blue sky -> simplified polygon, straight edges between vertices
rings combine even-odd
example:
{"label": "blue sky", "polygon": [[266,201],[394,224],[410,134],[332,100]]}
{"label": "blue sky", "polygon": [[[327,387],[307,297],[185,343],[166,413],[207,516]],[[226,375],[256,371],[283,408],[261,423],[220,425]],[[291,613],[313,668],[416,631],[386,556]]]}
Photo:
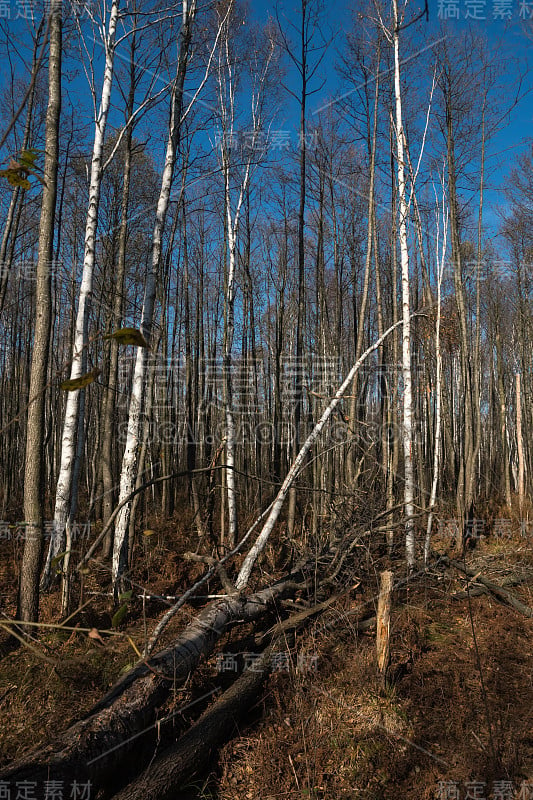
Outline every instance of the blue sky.
{"label": "blue sky", "polygon": [[[508,173],[520,152],[524,150],[532,135],[532,108],[531,97],[528,93],[533,83],[526,69],[529,65],[532,40],[527,38],[524,31],[524,16],[533,12],[533,0],[430,0],[429,22],[420,23],[416,29],[415,45],[419,37],[421,50],[431,45],[441,34],[441,24],[451,36],[470,25],[486,36],[490,45],[498,51],[498,59],[508,87],[508,97],[502,99],[510,103],[519,71],[525,74],[521,90],[523,98],[510,114],[508,123],[494,137],[487,148],[487,183],[485,221],[494,228],[498,223],[498,207],[506,205],[502,190]],[[346,34],[354,24],[354,9],[363,8],[362,2],[356,4],[348,0],[336,0],[336,3],[324,4],[325,38],[333,37],[326,57],[322,63],[317,85],[324,79],[325,83],[320,91],[309,98],[308,107],[310,121],[316,120],[315,112],[339,93],[342,88],[336,67]],[[254,19],[263,23],[278,10],[280,18],[287,24],[292,18],[297,22],[299,14],[299,0],[280,0],[277,4],[269,0],[250,0],[250,12]],[[281,101],[275,128],[298,131],[298,105],[286,92]],[[91,127],[85,78],[81,75],[73,82],[64,81],[79,109],[88,108],[87,125]],[[23,30],[24,20],[14,20],[18,7],[18,0],[9,0],[12,13],[11,29]],[[285,81],[290,88],[297,89],[297,75],[288,61]],[[420,2],[410,3],[408,18],[415,16],[423,8]],[[412,44],[404,49],[406,58],[412,53]],[[467,15],[486,18],[482,19],[467,19]],[[533,32],[533,21],[528,22]],[[120,97],[114,99],[121,105]],[[96,65],[97,75],[101,72]],[[112,117],[112,122],[120,123]]]}
{"label": "blue sky", "polygon": [[[469,27],[486,37],[490,46],[497,52],[496,59],[506,85],[507,97],[502,97],[502,101],[509,104],[517,91],[518,74],[524,75],[520,90],[521,99],[487,147],[486,166],[485,222],[495,233],[500,221],[497,209],[505,208],[506,202],[502,192],[507,176],[519,153],[524,152],[533,137],[532,114],[533,106],[531,94],[533,80],[528,70],[531,66],[531,50],[533,43],[533,0],[429,0],[429,22],[422,22],[417,29],[421,50],[442,35],[441,26],[451,37]],[[327,27],[336,35],[323,64],[322,77],[326,82],[321,92],[310,98],[309,107],[311,120],[314,111],[338,93],[340,85],[336,67],[346,34],[353,26],[353,10],[364,7],[362,3],[355,3],[350,0],[337,0],[326,7],[324,15]],[[299,18],[299,0],[281,0],[277,3],[266,0],[252,0],[251,7],[254,18],[260,22],[275,14],[276,6],[281,19]],[[298,123],[298,111],[295,101],[287,96],[284,103],[283,116],[292,120],[295,127]],[[414,17],[423,10],[423,3],[409,3],[410,11],[406,19]],[[296,75],[293,69],[286,78],[290,87],[295,85]],[[525,26],[529,26],[531,39],[526,34]]]}

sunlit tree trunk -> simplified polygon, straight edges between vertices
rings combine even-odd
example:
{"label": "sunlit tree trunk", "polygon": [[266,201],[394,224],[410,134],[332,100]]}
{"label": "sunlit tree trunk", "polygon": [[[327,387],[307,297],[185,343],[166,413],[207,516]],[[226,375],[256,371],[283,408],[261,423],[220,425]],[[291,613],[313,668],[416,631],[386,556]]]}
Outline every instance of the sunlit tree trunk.
{"label": "sunlit tree trunk", "polygon": [[[184,3],[179,55],[176,76],[172,89],[169,130],[164,167],[156,212],[152,243],[151,268],[147,277],[143,307],[141,331],[148,343],[151,336],[157,283],[162,253],[163,234],[170,198],[170,194],[177,154],[182,118],[184,84],[189,58],[189,50],[196,11],[196,1],[192,0],[191,4]],[[129,412],[126,444],[122,462],[120,485],[119,504],[132,492],[135,485],[142,427],[142,413],[147,372],[147,354],[145,348],[138,348],[136,358]],[[112,571],[115,594],[120,590],[121,577],[128,568],[128,533],[131,510],[131,502],[123,506],[116,520],[113,548]]]}
{"label": "sunlit tree trunk", "polygon": [[441,433],[442,363],[441,340],[441,316],[442,304],[441,300],[443,275],[447,248],[447,241],[448,219],[445,210],[445,199],[443,195],[443,237],[441,253],[439,253],[439,239],[438,234],[436,243],[437,255],[437,312],[435,328],[435,348],[436,368],[435,391],[435,425],[432,481],[428,507],[429,511],[427,523],[426,536],[424,548],[424,560],[426,564],[429,559],[432,527],[441,460]]}
{"label": "sunlit tree trunk", "polygon": [[[106,56],[100,106],[95,122],[95,132],[91,165],[88,209],[85,234],[84,259],[73,345],[70,379],[79,378],[83,373],[88,333],[89,306],[92,290],[99,203],[102,177],[102,163],[105,133],[110,105],[113,78],[116,31],[120,0],[113,0],[110,13],[106,41]],[[61,448],[61,461],[56,493],[53,531],[42,581],[44,587],[48,586],[51,576],[51,562],[65,544],[65,525],[72,526],[71,508],[76,507],[76,498],[72,497],[73,478],[80,405],[80,394],[84,389],[68,392]]]}
{"label": "sunlit tree trunk", "polygon": [[46,119],[44,177],[39,233],[36,292],[36,313],[30,377],[30,404],[28,409],[24,491],[25,542],[21,569],[18,616],[25,621],[37,621],[39,604],[39,578],[43,546],[43,526],[46,484],[44,469],[44,413],[50,339],[51,315],[51,267],[54,249],[54,226],[56,206],[59,150],[59,128],[61,104],[62,24],[61,0],[52,0],[50,11],[49,80],[49,93]]}
{"label": "sunlit tree trunk", "polygon": [[393,25],[395,114],[396,132],[400,248],[402,297],[402,365],[403,387],[403,443],[404,465],[404,506],[406,522],[406,557],[408,568],[413,569],[416,562],[414,516],[414,496],[415,484],[413,454],[413,418],[411,356],[410,289],[409,258],[407,236],[407,225],[408,207],[406,199],[405,162],[404,150],[405,142],[402,114],[399,44],[399,21],[397,0],[393,0]]}

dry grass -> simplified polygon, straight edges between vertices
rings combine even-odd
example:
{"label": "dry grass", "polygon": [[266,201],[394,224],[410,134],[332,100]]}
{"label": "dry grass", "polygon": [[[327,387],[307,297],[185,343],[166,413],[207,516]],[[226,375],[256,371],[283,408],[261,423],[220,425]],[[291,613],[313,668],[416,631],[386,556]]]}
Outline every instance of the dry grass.
{"label": "dry grass", "polygon": [[[533,623],[487,595],[460,602],[450,601],[450,592],[464,588],[466,582],[454,572],[432,571],[424,581],[396,595],[392,624],[392,656],[395,684],[386,690],[376,678],[373,634],[355,635],[350,612],[364,604],[369,614],[374,606],[373,592],[385,560],[372,563],[362,582],[367,594],[347,595],[328,611],[328,620],[337,619],[336,631],[325,632],[321,621],[291,644],[292,670],[272,674],[264,694],[235,739],[223,749],[211,775],[193,781],[180,797],[226,800],[356,800],[434,800],[439,780],[458,781],[463,797],[466,781],[487,781],[486,799],[495,780],[509,780],[518,791],[522,781],[533,781],[533,650],[531,642]],[[84,635],[50,630],[42,635],[39,646],[44,654],[59,661],[55,669],[22,647],[0,660],[0,754],[4,763],[47,740],[96,702],[135,656],[126,638],[111,638],[104,649]],[[160,527],[157,547],[144,562],[140,558],[136,578],[156,592],[174,594],[184,589],[201,567],[186,565],[175,554],[191,547],[177,521]],[[532,587],[533,557],[532,540],[515,535],[511,540],[488,539],[467,556],[469,565],[497,581],[514,571],[529,576],[529,583],[512,589],[527,605],[533,605]],[[103,592],[75,620],[85,627],[109,628],[114,604],[106,597],[106,573],[93,573],[94,590]],[[143,631],[141,604],[137,600],[124,623],[126,632],[142,647]],[[187,606],[165,635],[162,645],[171,640],[195,611]],[[43,619],[58,619],[58,593],[43,599]],[[16,581],[11,555],[4,550],[0,565],[11,587]],[[307,657],[317,656],[317,671],[297,671],[298,658]],[[161,614],[161,605],[148,606],[148,629]],[[203,671],[212,678],[214,667],[212,662]]]}

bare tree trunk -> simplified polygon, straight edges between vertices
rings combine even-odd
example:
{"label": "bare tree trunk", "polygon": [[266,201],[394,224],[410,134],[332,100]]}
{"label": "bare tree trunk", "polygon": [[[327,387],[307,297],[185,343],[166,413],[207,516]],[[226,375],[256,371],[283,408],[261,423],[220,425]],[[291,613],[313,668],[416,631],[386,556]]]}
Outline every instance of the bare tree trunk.
{"label": "bare tree trunk", "polygon": [[229,165],[226,160],[226,185],[225,190],[227,235],[228,241],[229,259],[226,289],[224,345],[224,394],[226,429],[226,460],[228,468],[225,478],[227,490],[228,528],[228,542],[230,549],[235,546],[238,534],[237,498],[235,482],[235,456],[236,440],[232,371],[232,353],[235,325],[234,318],[235,314],[237,235],[240,207],[240,203],[233,219],[232,216],[229,177]]}
{"label": "bare tree trunk", "polygon": [[499,408],[499,421],[501,468],[505,500],[507,507],[510,511],[511,503],[510,467],[509,458],[509,450],[507,438],[507,408],[504,377],[504,368],[501,336],[499,319],[497,318],[495,324],[495,336],[497,367],[497,381]]}
{"label": "bare tree trunk", "polygon": [[441,253],[439,257],[438,248],[439,243],[437,238],[437,313],[435,335],[436,374],[435,389],[436,396],[435,401],[435,424],[433,470],[432,483],[428,507],[429,511],[424,549],[424,560],[427,565],[429,559],[433,516],[433,510],[435,505],[440,466],[441,452],[441,409],[442,387],[442,363],[441,340],[441,316],[442,306],[441,302],[442,284],[447,245],[447,216],[445,210],[445,199],[443,193],[443,240]]}
{"label": "bare tree trunk", "polygon": [[[115,339],[110,339],[109,373],[103,406],[104,414],[102,429],[102,470],[103,504],[102,522],[105,526],[114,508],[113,454],[113,422],[116,399],[119,344]],[[126,269],[126,248],[128,232],[128,214],[132,159],[133,125],[129,124],[125,135],[124,152],[123,187],[121,205],[121,215],[114,298],[112,318],[110,322],[112,329],[120,327],[124,303],[123,299]],[[136,69],[135,65],[136,39],[134,29],[132,36],[130,55],[130,85],[126,111],[126,124],[132,119],[135,97],[135,83]],[[110,558],[113,546],[112,531],[104,540],[103,555],[106,560]]]}
{"label": "bare tree trunk", "polygon": [[463,412],[461,416],[463,423],[463,441],[460,450],[456,505],[462,536],[465,519],[471,516],[473,499],[473,475],[472,471],[474,451],[472,401],[472,369],[468,336],[467,308],[462,273],[462,262],[458,215],[457,178],[455,155],[454,124],[451,96],[446,94],[446,124],[448,167],[448,179],[452,254],[455,298],[459,321],[461,348],[461,371]]}
{"label": "bare tree trunk", "polygon": [[220,23],[224,33],[218,65],[218,84],[219,112],[222,128],[221,157],[224,186],[225,237],[227,241],[227,275],[225,283],[223,363],[224,370],[225,442],[227,470],[225,480],[227,489],[228,539],[230,549],[236,544],[238,533],[237,500],[235,469],[236,431],[233,389],[232,364],[235,324],[235,315],[237,251],[237,243],[241,211],[248,190],[257,140],[263,124],[263,105],[266,81],[274,51],[272,39],[268,43],[263,62],[254,78],[255,85],[252,92],[251,113],[252,118],[250,154],[244,159],[244,172],[237,190],[237,198],[233,208],[232,197],[232,173],[235,168],[234,160],[230,152],[230,144],[235,132],[235,68],[229,48],[229,40],[233,6],[231,1],[224,19]]}
{"label": "bare tree trunk", "polygon": [[393,0],[393,25],[395,106],[399,215],[399,232],[402,275],[402,364],[403,386],[403,441],[404,463],[404,505],[406,521],[406,561],[409,569],[414,569],[416,562],[414,516],[414,496],[415,484],[413,454],[413,422],[411,356],[409,257],[407,239],[407,225],[408,207],[406,199],[405,160],[404,152],[405,140],[402,116],[402,104],[400,74],[398,1]]}
{"label": "bare tree trunk", "polygon": [[[367,317],[373,243],[374,239],[373,235],[375,188],[375,171],[378,118],[378,104],[380,84],[379,78],[380,74],[380,47],[378,43],[375,83],[373,115],[373,126],[372,139],[368,141],[369,155],[369,183],[367,212],[368,216],[367,225],[367,241],[363,282],[363,289],[359,307],[355,353],[355,360],[357,360],[362,350],[365,333],[367,329],[366,322]],[[350,405],[349,424],[353,436],[357,435],[357,412],[359,403],[358,390],[358,376],[355,376],[352,391],[352,396]],[[349,452],[347,463],[348,479],[352,485],[356,477],[353,467],[353,458]],[[367,125],[370,129],[370,119]],[[371,112],[368,108],[368,117]]]}
{"label": "bare tree trunk", "polygon": [[[190,295],[189,285],[190,281],[186,206],[184,198],[182,205],[183,255],[184,327],[185,349],[186,415],[186,457],[187,469],[191,470],[190,485],[190,490],[193,503],[194,519],[199,537],[203,538],[206,534],[203,518],[203,514],[200,504],[196,479],[192,473],[196,466],[197,438],[196,411],[198,398],[197,393],[197,373],[195,381],[193,374],[193,356],[191,330]],[[198,360],[196,360],[196,370],[198,370]]]}
{"label": "bare tree trunk", "polygon": [[[152,329],[156,289],[162,252],[162,239],[167,214],[181,128],[183,103],[183,90],[189,55],[189,49],[196,12],[196,0],[192,0],[190,7],[184,2],[180,47],[176,76],[172,89],[169,134],[153,233],[151,268],[147,277],[141,326],[141,331],[145,339],[149,342]],[[138,348],[130,403],[127,436],[121,471],[119,503],[130,494],[135,483],[142,425],[141,419],[145,389],[147,361],[145,348]],[[113,550],[112,571],[115,594],[120,591],[119,582],[128,565],[128,545],[127,536],[131,511],[131,504],[125,504],[116,520]]]}
{"label": "bare tree trunk", "polygon": [[50,337],[51,315],[51,268],[53,253],[59,149],[59,128],[61,104],[62,24],[62,11],[61,0],[52,0],[50,11],[49,80],[49,93],[46,119],[44,181],[40,221],[36,292],[36,313],[33,348],[32,353],[29,397],[33,400],[28,408],[24,492],[24,517],[26,521],[24,549],[21,570],[18,610],[20,618],[26,621],[37,621],[39,605],[39,579],[42,556],[46,482],[44,471],[44,416]]}
{"label": "bare tree trunk", "polygon": [[522,426],[521,391],[521,376],[518,371],[515,376],[516,386],[516,430],[517,442],[518,464],[518,489],[520,516],[522,521],[524,505],[525,466],[523,445]]}
{"label": "bare tree trunk", "polygon": [[[95,258],[96,234],[102,174],[102,161],[105,133],[110,103],[114,64],[115,40],[118,15],[118,0],[113,0],[109,20],[106,42],[106,56],[100,108],[95,123],[95,134],[92,155],[88,210],[85,233],[84,262],[74,337],[70,379],[80,378],[83,370],[83,357],[87,343],[89,306],[92,290],[93,273]],[[49,548],[42,583],[43,587],[48,586],[51,578],[51,562],[65,543],[65,527],[69,522],[70,505],[75,505],[75,499],[72,495],[72,486],[79,415],[80,393],[84,389],[68,392],[61,450],[61,463],[56,492],[56,500],[54,516],[54,529]]]}

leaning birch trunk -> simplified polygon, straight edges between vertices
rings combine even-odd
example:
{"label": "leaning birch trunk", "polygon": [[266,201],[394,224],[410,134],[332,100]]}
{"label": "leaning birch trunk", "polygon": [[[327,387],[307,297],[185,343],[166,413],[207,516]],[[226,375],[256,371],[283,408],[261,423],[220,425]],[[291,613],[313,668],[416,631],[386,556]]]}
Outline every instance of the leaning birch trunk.
{"label": "leaning birch trunk", "polygon": [[[95,244],[102,174],[102,161],[105,133],[110,103],[114,64],[116,30],[118,15],[118,0],[113,0],[110,15],[105,47],[106,57],[100,107],[95,123],[95,133],[92,158],[88,209],[85,233],[84,260],[73,346],[70,379],[79,378],[82,373],[82,355],[87,342],[88,317],[95,258]],[[79,413],[80,389],[68,393],[62,438],[60,468],[56,492],[56,499],[54,517],[54,527],[42,580],[43,587],[49,586],[51,575],[51,561],[63,547],[65,540],[65,528],[69,515]]]}
{"label": "leaning birch trunk", "polygon": [[[162,251],[163,234],[169,203],[172,180],[174,172],[182,119],[183,97],[183,89],[188,62],[189,50],[197,2],[193,0],[189,8],[184,1],[180,48],[176,77],[172,90],[170,123],[165,161],[156,213],[152,245],[152,262],[146,284],[141,326],[141,331],[145,339],[149,341],[152,328],[156,291],[157,279]],[[136,359],[129,413],[126,443],[122,464],[120,484],[119,503],[131,493],[135,484],[142,422],[142,411],[147,370],[146,350],[138,347]],[[127,568],[128,560],[128,539],[127,535],[131,511],[131,503],[126,503],[117,518],[113,546],[112,573],[115,594],[119,588],[118,583]]]}
{"label": "leaning birch trunk", "polygon": [[406,521],[406,561],[409,569],[414,569],[416,561],[414,518],[414,490],[415,484],[413,458],[413,421],[412,398],[411,349],[410,316],[410,291],[409,258],[407,240],[407,224],[408,206],[406,200],[405,164],[404,149],[404,133],[402,117],[402,107],[400,75],[398,1],[393,0],[394,30],[393,35],[394,57],[394,83],[395,97],[398,188],[399,212],[399,234],[402,276],[402,364],[403,386],[403,438],[404,460],[404,506]]}
{"label": "leaning birch trunk", "polygon": [[271,511],[259,536],[245,558],[235,584],[237,589],[242,590],[247,585],[256,560],[262,552],[276,523],[285,500],[290,491],[291,486],[302,466],[309,451],[322,432],[333,412],[340,402],[361,366],[371,353],[375,351],[396,327],[404,322],[399,321],[393,325],[373,344],[364,352],[349,372],[344,381],[301,448],[288,473],[272,505]]}

